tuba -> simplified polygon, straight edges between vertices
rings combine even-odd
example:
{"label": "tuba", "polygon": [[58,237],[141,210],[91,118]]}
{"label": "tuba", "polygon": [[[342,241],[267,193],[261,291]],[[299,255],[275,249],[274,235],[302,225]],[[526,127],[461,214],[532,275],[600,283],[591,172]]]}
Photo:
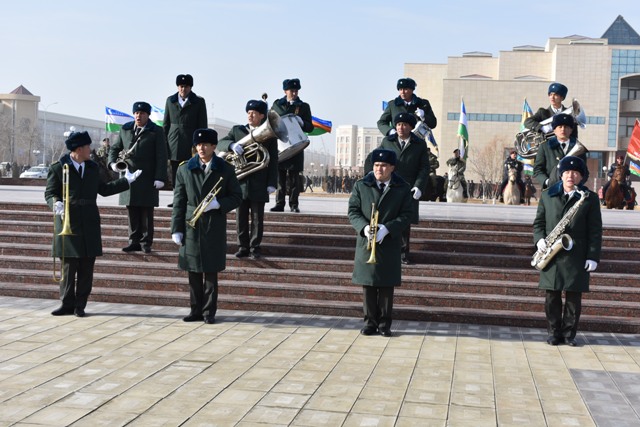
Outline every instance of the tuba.
{"label": "tuba", "polygon": [[[233,151],[221,152],[218,156],[234,167],[238,179],[240,180],[250,174],[258,171],[268,166],[270,159],[268,151],[262,144],[265,140],[279,136],[278,131],[281,125],[280,116],[273,111],[268,111],[266,120],[258,127],[250,131],[250,133],[237,142],[244,150],[243,154],[237,154]],[[265,94],[262,99],[266,99]]]}
{"label": "tuba", "polygon": [[[537,132],[529,129],[525,129],[515,135],[514,146],[519,156],[523,158],[535,158],[540,145],[555,135],[553,131],[547,132]],[[584,111],[581,107],[577,99],[574,98],[572,102],[572,106],[561,112],[564,114],[568,114],[573,116],[577,125],[582,128],[586,128],[586,115]],[[550,125],[553,119],[553,116],[539,123],[541,126]]]}
{"label": "tuba", "polygon": [[[62,237],[62,252],[61,263],[64,263],[64,237],[73,235],[70,223],[70,213],[69,208],[70,208],[69,185],[69,164],[64,164],[62,172],[62,198],[64,202],[64,217],[61,232],[57,235]],[[53,281],[60,283],[64,280],[62,269],[59,276],[56,275],[56,261],[54,255],[53,260]],[[55,237],[54,235],[53,243],[53,251],[55,254]],[[54,233],[55,235],[55,212],[54,214]]]}

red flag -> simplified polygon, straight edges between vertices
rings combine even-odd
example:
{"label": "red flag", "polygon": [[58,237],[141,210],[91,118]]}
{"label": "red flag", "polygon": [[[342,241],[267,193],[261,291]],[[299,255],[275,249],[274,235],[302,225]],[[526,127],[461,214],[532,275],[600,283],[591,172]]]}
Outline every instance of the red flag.
{"label": "red flag", "polygon": [[627,151],[627,155],[637,161],[640,161],[640,120],[636,119],[634,127],[629,143]]}

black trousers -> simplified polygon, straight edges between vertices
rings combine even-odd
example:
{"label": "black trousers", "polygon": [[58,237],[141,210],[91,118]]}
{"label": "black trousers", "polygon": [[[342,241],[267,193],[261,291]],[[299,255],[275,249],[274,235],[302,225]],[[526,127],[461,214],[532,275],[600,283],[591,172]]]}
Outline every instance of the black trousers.
{"label": "black trousers", "polygon": [[563,310],[562,295],[562,291],[555,291],[547,290],[545,300],[545,311],[548,324],[548,329],[549,335],[561,339],[565,338],[574,339],[577,333],[578,325],[581,312],[581,302],[582,292],[565,292],[565,302]]}
{"label": "black trousers", "polygon": [[385,287],[363,286],[364,300],[363,308],[364,312],[364,319],[365,327],[369,327],[381,329],[391,327],[392,319],[393,299],[394,287]]}
{"label": "black trousers", "polygon": [[249,200],[243,200],[236,211],[236,218],[237,238],[239,249],[251,249],[252,251],[259,250],[263,235],[264,213],[265,202],[256,202]]}
{"label": "black trousers", "polygon": [[402,242],[401,253],[403,257],[408,257],[409,253],[410,243],[410,235],[411,229],[410,225],[402,232],[401,236]]}
{"label": "black trousers", "polygon": [[291,208],[298,207],[300,190],[298,183],[299,172],[286,169],[278,169],[278,187],[276,193],[276,205],[281,206],[285,205],[285,198],[287,191],[288,187],[290,192],[289,199],[289,205]]}
{"label": "black trousers", "polygon": [[92,289],[92,284],[95,261],[95,257],[83,257],[79,258],[65,258],[62,267],[63,280],[60,284],[60,297],[63,307],[69,309],[79,308],[83,309],[87,306],[87,301]]}
{"label": "black trousers", "polygon": [[190,301],[191,315],[202,315],[206,317],[214,318],[217,312],[218,288],[217,272],[208,272],[204,273],[188,272],[190,291]]}
{"label": "black trousers", "polygon": [[140,244],[150,248],[153,242],[154,230],[154,207],[140,206],[127,206],[129,225],[129,243]]}
{"label": "black trousers", "polygon": [[178,160],[170,160],[170,162],[172,173],[171,180],[173,189],[174,187],[175,189],[175,183],[176,175],[178,167],[182,161]]}

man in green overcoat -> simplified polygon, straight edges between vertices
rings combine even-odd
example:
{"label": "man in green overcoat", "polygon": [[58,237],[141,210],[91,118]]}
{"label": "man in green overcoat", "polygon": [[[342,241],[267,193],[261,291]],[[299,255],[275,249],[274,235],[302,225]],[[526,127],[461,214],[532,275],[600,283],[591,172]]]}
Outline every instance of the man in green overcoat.
{"label": "man in green overcoat", "polygon": [[377,127],[383,135],[389,136],[396,132],[394,118],[401,113],[409,113],[419,118],[431,129],[435,128],[437,124],[437,120],[434,114],[431,106],[428,100],[417,97],[414,93],[416,86],[416,82],[410,78],[400,78],[397,83],[397,88],[399,96],[388,102],[386,107],[377,123]]}
{"label": "man in green overcoat", "polygon": [[116,163],[119,153],[124,150],[126,154],[126,163],[131,171],[142,170],[143,172],[129,190],[120,194],[118,204],[127,206],[129,226],[129,245],[122,249],[126,252],[139,251],[150,253],[154,235],[154,207],[159,206],[159,190],[163,187],[167,177],[167,149],[163,130],[149,119],[151,108],[150,104],[143,102],[136,102],[133,106],[134,120],[123,125],[115,142],[111,147],[109,154],[109,164],[113,170],[117,171]]}
{"label": "man in green overcoat", "polygon": [[[413,212],[412,207],[413,199],[407,182],[394,172],[397,162],[396,152],[385,149],[375,149],[371,155],[374,170],[355,183],[348,203],[348,214],[350,222],[357,234],[355,259],[352,280],[354,284],[363,286],[363,298],[364,326],[360,333],[364,335],[372,335],[378,333],[386,337],[391,337],[391,330],[394,288],[401,285],[401,263],[402,233],[409,226]],[[372,214],[377,211],[377,229],[372,229]],[[368,263],[374,251],[376,263]]]}
{"label": "man in green overcoat", "polygon": [[[554,346],[563,342],[571,346],[577,346],[576,337],[581,310],[582,293],[589,291],[590,272],[594,272],[600,259],[602,240],[602,221],[600,205],[597,194],[580,185],[586,170],[585,163],[579,157],[567,156],[560,161],[558,169],[561,180],[542,193],[533,226],[534,240],[541,255],[547,253],[554,243],[546,240],[550,234],[568,234],[573,242],[572,247],[568,250],[560,249],[555,256],[543,257],[550,260],[540,273],[539,288],[546,291],[545,310],[549,333],[547,343]],[[563,230],[554,230],[559,223],[568,221]],[[574,216],[566,214],[577,206]],[[565,294],[565,302],[563,310],[562,297],[563,290]]]}
{"label": "man in green overcoat", "polygon": [[[239,206],[242,198],[242,192],[233,167],[214,154],[218,142],[216,130],[211,129],[199,129],[194,132],[193,141],[198,154],[178,167],[174,192],[171,230],[173,242],[180,245],[178,267],[188,272],[190,291],[190,314],[182,319],[186,322],[203,321],[207,323],[214,323],[217,309],[218,291],[217,273],[225,269],[227,241],[226,236],[227,213]],[[198,209],[201,213],[196,221],[194,213]],[[210,201],[206,201],[209,194]]]}
{"label": "man in green overcoat", "polygon": [[[108,182],[101,178],[98,164],[90,160],[91,152],[91,140],[89,134],[85,132],[72,132],[64,143],[70,152],[62,156],[59,161],[52,164],[48,172],[47,185],[44,196],[47,203],[55,212],[52,256],[61,258],[60,298],[63,304],[51,313],[56,316],[73,314],[83,318],[88,298],[91,293],[95,258],[102,255],[101,231],[99,210],[96,204],[97,195],[108,196],[127,190],[132,182],[141,174],[140,169],[132,174],[127,170],[123,178]],[[70,227],[71,235],[58,235],[63,230],[64,218]],[[64,211],[67,204],[69,211]]]}
{"label": "man in green overcoat", "polygon": [[[242,202],[236,210],[236,221],[238,248],[235,256],[241,258],[251,256],[254,260],[261,256],[260,246],[262,241],[264,224],[264,208],[269,199],[269,194],[275,192],[278,178],[278,155],[277,138],[272,137],[257,142],[267,151],[269,158],[267,166],[249,174],[240,179],[240,183],[242,190]],[[228,135],[218,143],[218,152],[229,152],[241,158],[245,153],[245,148],[238,142],[255,132],[267,119],[267,113],[268,107],[265,101],[258,100],[249,100],[246,106],[248,125],[234,125]],[[253,154],[245,161],[256,162],[257,158]],[[253,137],[245,141],[249,143],[253,141]]]}

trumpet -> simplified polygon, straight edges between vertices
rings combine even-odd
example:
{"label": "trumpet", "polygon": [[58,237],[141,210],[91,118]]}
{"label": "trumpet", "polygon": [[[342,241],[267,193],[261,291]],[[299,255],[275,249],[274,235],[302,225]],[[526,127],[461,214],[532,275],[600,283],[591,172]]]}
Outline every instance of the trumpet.
{"label": "trumpet", "polygon": [[[64,264],[64,237],[73,235],[70,223],[70,213],[69,209],[70,205],[69,188],[69,164],[64,164],[62,172],[62,198],[64,202],[64,218],[61,232],[57,235],[62,237],[62,249],[61,264]],[[56,275],[55,241],[55,211],[54,213],[54,228],[53,251],[54,254],[53,259],[53,278],[54,282],[62,282],[64,278],[62,269],[59,276]]]}
{"label": "trumpet", "polygon": [[205,209],[212,200],[214,199],[221,189],[221,181],[224,179],[221,176],[220,178],[211,190],[202,200],[199,204],[194,211],[191,219],[186,223],[193,228],[195,228],[197,222],[200,217],[204,212]]}
{"label": "trumpet", "polygon": [[376,208],[375,203],[371,203],[372,210],[370,222],[368,235],[367,236],[368,241],[367,244],[367,250],[371,251],[370,257],[366,263],[369,264],[377,264],[376,255],[376,237],[378,226],[378,218],[379,212]]}

